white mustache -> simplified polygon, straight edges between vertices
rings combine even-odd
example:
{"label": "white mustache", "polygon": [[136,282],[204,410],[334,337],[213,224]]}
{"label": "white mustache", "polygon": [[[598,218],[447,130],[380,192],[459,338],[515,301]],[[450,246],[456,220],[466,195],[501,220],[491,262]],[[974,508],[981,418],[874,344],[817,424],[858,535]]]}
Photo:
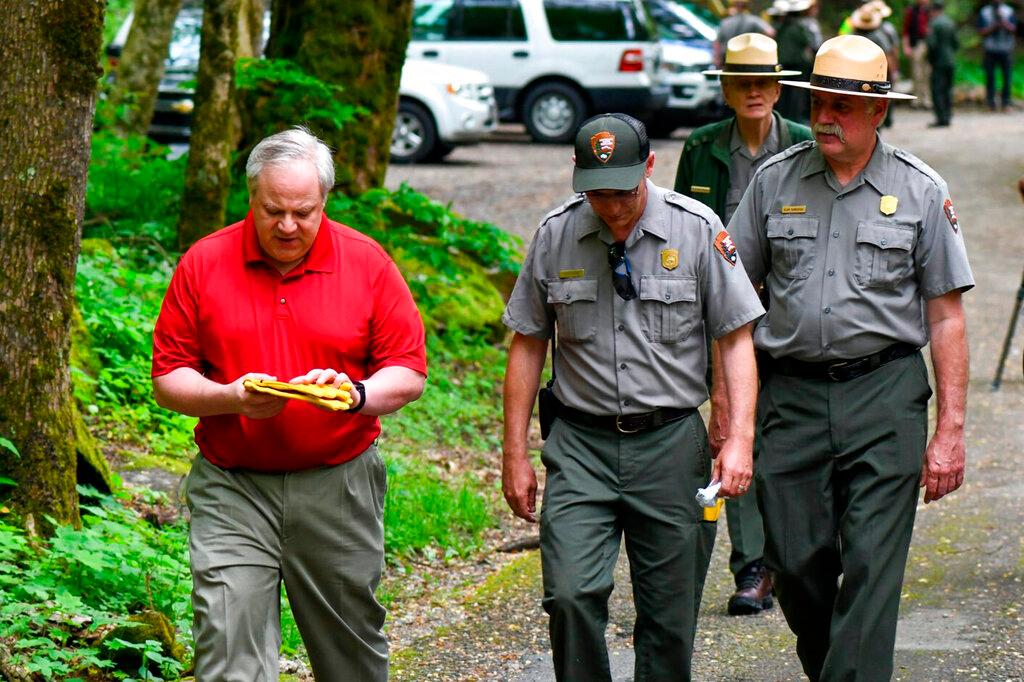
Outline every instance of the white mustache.
{"label": "white mustache", "polygon": [[840,140],[840,142],[845,144],[845,134],[842,128],[837,124],[817,124],[813,126],[813,132],[815,135],[822,134],[828,134],[837,136]]}

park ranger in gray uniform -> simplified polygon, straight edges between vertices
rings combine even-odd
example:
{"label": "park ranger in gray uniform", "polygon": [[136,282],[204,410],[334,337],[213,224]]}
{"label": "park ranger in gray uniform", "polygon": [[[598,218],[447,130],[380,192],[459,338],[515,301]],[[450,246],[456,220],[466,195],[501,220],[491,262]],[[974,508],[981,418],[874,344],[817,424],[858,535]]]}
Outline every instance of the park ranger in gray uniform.
{"label": "park ranger in gray uniform", "polygon": [[[890,92],[884,52],[861,36],[841,36],[825,42],[818,51],[810,81],[783,84],[812,89],[811,124],[816,141],[800,143],[763,164],[729,224],[751,282],[764,283],[769,297],[768,312],[754,330],[762,374],[757,416],[762,433],[756,484],[766,527],[765,561],[774,573],[777,597],[797,641],[797,653],[810,680],[889,680],[901,588],[917,501],[917,487],[925,486],[925,502],[934,501],[962,485],[964,466],[963,430],[968,363],[961,293],[974,286],[959,222],[943,178],[917,158],[882,142],[876,132],[891,99],[908,96]],[[920,348],[930,341],[937,388],[937,429],[927,442],[927,404],[931,391]]]}
{"label": "park ranger in gray uniform", "polygon": [[[555,674],[561,681],[611,680],[605,638],[608,599],[621,538],[625,534],[637,613],[634,635],[636,681],[689,679],[697,612],[716,531],[716,514],[707,515],[694,498],[697,489],[718,477],[725,497],[743,494],[750,484],[756,378],[749,324],[764,311],[717,216],[704,205],[648,182],[655,163],[642,122],[621,114],[605,114],[585,121],[576,135],[573,189],[579,194],[545,217],[532,243],[503,318],[513,332],[504,392],[503,492],[515,515],[535,522],[537,480],[527,452],[527,429],[549,340],[557,332],[554,391],[558,413],[541,455],[547,474],[540,524],[545,609],[549,615]],[[705,328],[719,340],[734,425],[715,462],[710,458],[705,427],[695,408],[707,400]]]}

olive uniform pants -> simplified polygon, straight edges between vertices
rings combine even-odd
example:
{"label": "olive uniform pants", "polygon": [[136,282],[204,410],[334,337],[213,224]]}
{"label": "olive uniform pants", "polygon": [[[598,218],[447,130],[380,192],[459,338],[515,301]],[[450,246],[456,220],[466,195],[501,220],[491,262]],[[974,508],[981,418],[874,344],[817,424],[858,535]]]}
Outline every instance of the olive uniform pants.
{"label": "olive uniform pants", "polygon": [[544,592],[543,605],[550,617],[549,627],[556,678],[574,682],[611,681],[604,634],[608,619],[607,601],[613,588],[613,573],[623,533],[630,565],[637,616],[634,628],[635,681],[689,680],[691,658],[701,594],[715,538],[716,523],[703,521],[703,510],[694,499],[697,488],[707,484],[711,471],[705,427],[697,412],[653,430],[630,435],[576,425],[557,418],[542,453],[547,473],[540,523]]}
{"label": "olive uniform pants", "polygon": [[200,682],[277,682],[280,643],[280,588],[282,579],[317,681],[370,681],[387,680],[387,642],[381,630],[386,612],[374,597],[383,566],[383,503],[386,487],[385,467],[373,445],[359,457],[336,466],[282,474],[221,469],[197,455],[187,481],[187,500],[191,512],[190,551],[193,582],[195,677]]}
{"label": "olive uniform pants", "polygon": [[756,495],[757,482],[752,482],[747,494],[726,500],[725,508],[728,521],[727,525],[731,548],[729,566],[731,573],[735,576],[749,564],[763,559],[765,537],[762,516],[758,506]]}
{"label": "olive uniform pants", "polygon": [[912,533],[927,434],[927,402],[931,394],[923,358],[918,353],[889,363],[864,376],[841,383],[785,376],[769,372],[763,375],[758,407],[763,441],[755,473],[766,532],[765,561],[774,574],[776,595],[791,629],[797,636],[797,651],[806,674],[812,682],[890,680],[902,579]]}
{"label": "olive uniform pants", "polygon": [[931,85],[932,99],[937,123],[944,125],[949,125],[951,120],[953,106],[952,101],[952,95],[954,75],[954,66],[942,65],[933,67],[931,73]]}

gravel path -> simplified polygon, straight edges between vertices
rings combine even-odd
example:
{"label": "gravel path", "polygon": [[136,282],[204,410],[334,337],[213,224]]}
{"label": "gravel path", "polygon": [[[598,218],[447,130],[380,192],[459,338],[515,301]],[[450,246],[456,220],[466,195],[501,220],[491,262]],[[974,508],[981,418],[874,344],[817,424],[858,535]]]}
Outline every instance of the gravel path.
{"label": "gravel path", "polygon": [[[1024,319],[1016,337],[999,393],[989,388],[1024,265],[1024,208],[1014,186],[1024,169],[1024,115],[958,112],[951,129],[928,129],[928,114],[900,110],[894,129],[884,132],[886,140],[912,151],[938,170],[948,182],[965,232],[978,287],[965,297],[972,363],[968,418],[968,474],[964,489],[934,505],[921,505],[905,583],[897,645],[895,679],[928,682],[939,680],[1024,680],[1024,514],[1022,472],[1024,468],[1024,382],[1021,375]],[[424,569],[434,576],[459,575],[459,580],[417,579],[423,586],[396,600],[388,628],[394,645],[393,680],[551,680],[544,613],[540,607],[539,559],[535,550],[517,554],[491,553],[449,568]],[[468,217],[488,220],[528,240],[542,216],[569,195],[570,148],[529,144],[525,135],[509,126],[480,146],[456,149],[446,164],[390,168],[387,178],[389,188],[405,182],[452,206]],[[694,661],[696,680],[789,680],[801,678],[791,636],[778,608],[754,618],[729,618],[724,605],[733,586],[727,568],[728,537],[722,526],[705,590]],[[626,565],[620,560],[619,588],[613,593],[608,638],[617,680],[631,680],[630,634],[633,616]],[[670,185],[686,131],[677,131],[675,140],[655,141],[657,184]],[[537,532],[525,523],[509,520],[493,546]],[[398,587],[406,579],[394,575],[389,580]]]}

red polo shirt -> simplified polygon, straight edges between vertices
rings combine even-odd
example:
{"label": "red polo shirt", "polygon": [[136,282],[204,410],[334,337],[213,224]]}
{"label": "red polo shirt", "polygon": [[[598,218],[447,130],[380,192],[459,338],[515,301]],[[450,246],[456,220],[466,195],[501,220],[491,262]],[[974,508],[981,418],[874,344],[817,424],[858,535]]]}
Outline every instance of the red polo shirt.
{"label": "red polo shirt", "polygon": [[[154,332],[152,377],[164,375],[179,367],[191,367],[213,381],[226,384],[249,372],[264,372],[285,381],[316,368],[333,368],[361,381],[385,366],[402,366],[426,374],[424,328],[410,291],[393,261],[377,243],[361,233],[324,217],[305,260],[283,276],[266,260],[259,246],[251,212],[245,220],[220,230],[197,242],[182,258],[171,281]],[[270,419],[251,419],[234,413],[201,418],[195,430],[195,441],[206,460],[222,467],[269,471],[292,471],[341,463],[362,453],[380,433],[380,421],[374,416],[330,412],[290,399],[281,413]]]}

